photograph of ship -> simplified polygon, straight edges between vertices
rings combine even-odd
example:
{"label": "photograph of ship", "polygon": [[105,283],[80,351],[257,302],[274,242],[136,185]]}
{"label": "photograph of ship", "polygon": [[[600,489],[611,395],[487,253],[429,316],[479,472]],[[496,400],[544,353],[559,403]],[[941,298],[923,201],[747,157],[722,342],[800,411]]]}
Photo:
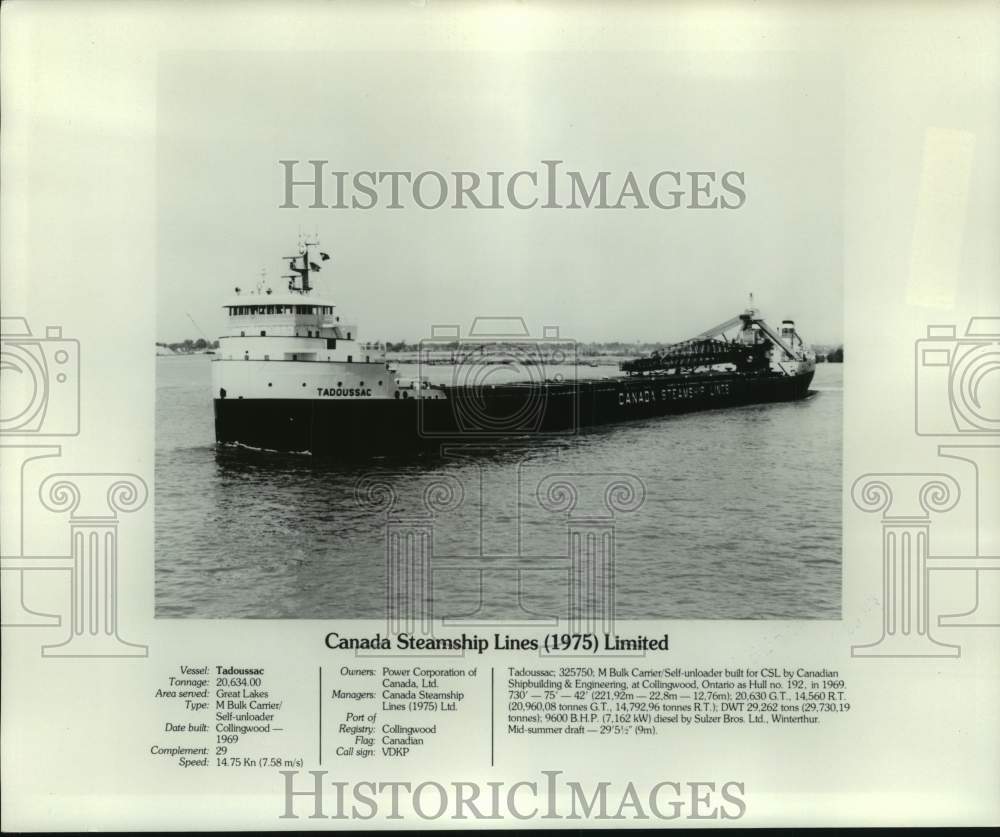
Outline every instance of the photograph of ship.
{"label": "photograph of ship", "polygon": [[[805,347],[791,320],[782,320],[780,336],[751,308],[692,339],[620,363],[621,375],[592,378],[579,375],[575,346],[550,332],[547,340],[526,342],[524,324],[514,325],[522,334],[471,331],[472,341],[447,343],[453,382],[436,384],[421,376],[404,380],[388,362],[383,346],[361,342],[357,324],[342,323],[333,300],[315,294],[309,275],[319,268],[311,250],[320,244],[304,238],[288,261],[287,292],[276,295],[270,287],[236,295],[224,306],[229,326],[211,363],[216,443],[262,451],[299,453],[343,460],[361,460],[374,456],[440,451],[442,444],[501,439],[516,435],[568,434],[589,426],[712,409],[797,400],[807,397],[815,369],[815,354]],[[418,352],[418,365],[428,369],[442,349],[441,336]],[[521,375],[499,384],[492,380],[497,366]],[[560,368],[569,363],[569,376]]]}
{"label": "photograph of ship", "polygon": [[[497,55],[440,52],[395,55],[315,53],[285,63],[274,56],[177,55],[163,60],[159,101],[160,307],[157,340],[156,615],[163,618],[354,618],[410,625],[550,625],[594,615],[605,619],[839,619],[841,603],[841,442],[843,363],[839,77],[836,70],[807,54],[723,69],[690,55],[677,67],[653,55],[593,54],[569,67],[559,55],[525,55],[515,68]],[[438,206],[415,185],[441,182]],[[372,190],[367,204],[351,188],[360,181]],[[672,205],[654,188],[674,184]],[[645,102],[654,116],[629,121]],[[676,107],[653,109],[668,92]]]}

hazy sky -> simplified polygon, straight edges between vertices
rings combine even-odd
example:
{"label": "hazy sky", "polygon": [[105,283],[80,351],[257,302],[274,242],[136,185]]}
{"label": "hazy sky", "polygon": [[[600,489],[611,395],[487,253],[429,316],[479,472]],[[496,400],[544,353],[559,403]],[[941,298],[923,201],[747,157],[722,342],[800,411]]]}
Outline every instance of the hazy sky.
{"label": "hazy sky", "polygon": [[[198,337],[188,314],[214,339],[224,327],[220,306],[234,286],[253,287],[264,268],[276,290],[300,228],[318,233],[329,254],[320,285],[359,323],[362,339],[420,340],[434,324],[470,324],[474,316],[524,316],[532,331],[558,324],[563,336],[584,340],[674,340],[691,336],[743,309],[749,291],[771,321],[793,316],[807,342],[838,342],[842,336],[843,140],[842,69],[827,56],[790,52],[680,52],[426,51],[407,52],[180,52],[160,59],[158,108],[158,341]],[[604,169],[618,185],[632,169],[643,183],[660,170],[744,171],[747,200],[740,210],[423,210],[411,204],[405,209],[278,209],[283,197],[281,159],[327,159],[331,170],[542,171],[542,159],[555,159],[591,178]]]}

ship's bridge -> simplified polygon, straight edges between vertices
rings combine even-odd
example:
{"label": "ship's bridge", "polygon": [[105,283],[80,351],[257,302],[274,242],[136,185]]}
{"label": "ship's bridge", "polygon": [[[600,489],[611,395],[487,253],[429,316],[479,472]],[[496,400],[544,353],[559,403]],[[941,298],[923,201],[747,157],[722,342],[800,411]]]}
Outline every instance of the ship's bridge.
{"label": "ship's bridge", "polygon": [[219,355],[222,359],[369,362],[382,362],[382,352],[360,343],[357,325],[342,319],[331,301],[317,295],[292,292],[279,294],[263,292],[236,294],[223,305],[227,315],[227,334],[220,339]]}
{"label": "ship's bridge", "polygon": [[331,301],[316,296],[300,294],[264,294],[239,294],[229,299],[224,307],[227,313],[229,336],[250,336],[319,337],[350,341],[358,338],[356,325],[342,321]]}

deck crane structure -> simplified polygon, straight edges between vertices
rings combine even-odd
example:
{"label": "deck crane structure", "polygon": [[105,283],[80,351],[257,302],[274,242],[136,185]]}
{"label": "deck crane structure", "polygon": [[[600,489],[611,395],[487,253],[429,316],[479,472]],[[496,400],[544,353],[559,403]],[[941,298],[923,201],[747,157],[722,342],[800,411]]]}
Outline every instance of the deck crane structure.
{"label": "deck crane structure", "polygon": [[[791,320],[783,320],[780,335],[767,324],[752,304],[751,295],[751,305],[740,314],[701,333],[693,338],[673,344],[646,357],[625,361],[620,364],[621,370],[630,376],[652,373],[681,373],[693,370],[728,365],[741,373],[764,372],[773,367],[781,368],[783,362],[806,361],[808,353]],[[726,338],[726,332],[738,328],[736,338]]]}

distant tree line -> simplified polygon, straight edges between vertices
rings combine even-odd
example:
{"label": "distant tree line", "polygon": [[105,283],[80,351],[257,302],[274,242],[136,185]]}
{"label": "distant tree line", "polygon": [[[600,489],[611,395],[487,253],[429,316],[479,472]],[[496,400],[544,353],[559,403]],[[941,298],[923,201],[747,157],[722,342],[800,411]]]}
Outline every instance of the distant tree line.
{"label": "distant tree line", "polygon": [[[577,354],[582,356],[619,355],[632,355],[648,353],[654,350],[662,350],[670,344],[660,342],[652,343],[632,343],[617,341],[604,343],[590,343],[576,342],[575,346]],[[431,348],[438,350],[457,350],[464,346],[475,345],[475,341],[470,339],[465,341],[451,341],[445,342],[431,341],[413,342],[401,341],[397,342],[387,341],[384,344],[386,352],[418,352],[422,346],[425,350]],[[508,341],[500,338],[482,341],[489,345],[520,345],[530,340],[530,338],[521,339],[513,338]],[[539,340],[540,344],[544,345],[546,340]]]}
{"label": "distant tree line", "polygon": [[[649,354],[654,351],[663,351],[672,344],[661,342],[645,343],[614,341],[612,342],[602,342],[576,343],[576,354],[581,357],[618,356],[632,356]],[[427,341],[423,343],[402,341],[386,341],[384,345],[387,352],[399,353],[419,351],[422,345],[426,348],[432,347],[438,350],[457,350],[462,344],[457,341],[443,342]],[[832,348],[828,346],[814,346],[818,362],[843,363],[843,346]],[[511,343],[519,343],[515,338]]]}
{"label": "distant tree line", "polygon": [[219,340],[209,342],[203,338],[195,340],[187,339],[180,342],[165,343],[157,342],[156,346],[169,349],[178,353],[189,353],[205,351],[209,349],[217,349],[219,346]]}
{"label": "distant tree line", "polygon": [[[576,343],[576,354],[581,357],[618,356],[631,356],[648,354],[654,351],[662,351],[671,344],[661,342],[651,343],[631,343],[619,341],[605,342]],[[428,342],[386,341],[384,345],[387,352],[398,353],[419,351],[422,344],[425,348],[430,345],[439,350],[456,350],[463,344],[457,341],[439,343],[435,341],[431,344]],[[207,341],[203,337],[196,340],[187,339],[183,341],[167,343],[157,342],[157,346],[169,349],[177,353],[192,353],[218,349],[219,341]],[[824,346],[816,346],[817,362],[842,363],[844,354],[843,345],[830,349]],[[514,339],[513,343],[520,342]]]}
{"label": "distant tree line", "polygon": [[827,351],[816,349],[816,358],[817,362],[844,363],[844,351],[843,346],[838,346],[837,348]]}

